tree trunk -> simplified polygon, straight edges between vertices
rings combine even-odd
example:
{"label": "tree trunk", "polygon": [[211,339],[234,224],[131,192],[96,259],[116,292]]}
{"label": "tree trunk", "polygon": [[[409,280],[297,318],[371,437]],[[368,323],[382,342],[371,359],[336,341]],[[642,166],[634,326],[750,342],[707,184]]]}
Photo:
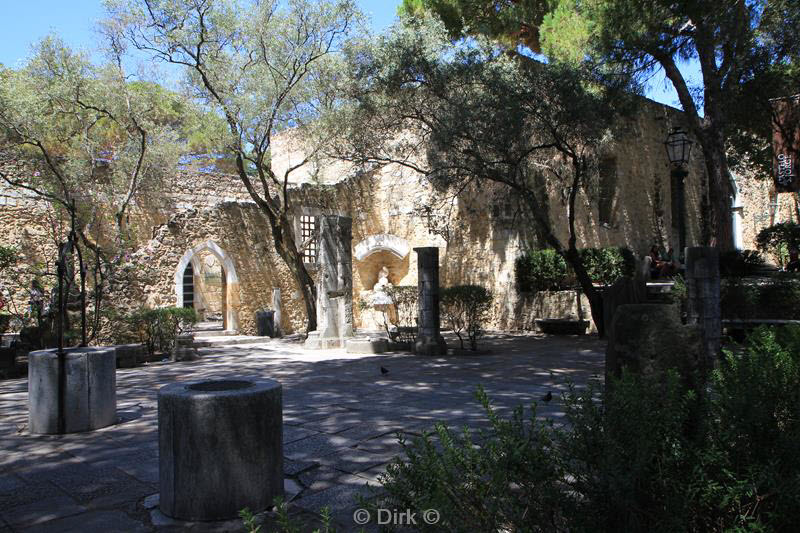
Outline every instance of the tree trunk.
{"label": "tree trunk", "polygon": [[710,209],[709,218],[711,233],[711,241],[703,244],[717,247],[722,252],[733,250],[734,245],[731,209],[731,196],[732,192],[729,173],[725,151],[723,133],[711,125],[700,137],[708,178],[708,193]]}
{"label": "tree trunk", "polygon": [[[316,288],[313,280],[305,266],[302,254],[298,252],[293,239],[293,231],[282,231],[282,228],[273,226],[272,230],[274,243],[277,252],[289,269],[302,294],[307,314],[307,332],[317,330],[316,303]],[[292,222],[285,219],[279,221],[281,226],[286,227]]]}
{"label": "tree trunk", "polygon": [[591,279],[582,262],[575,246],[574,221],[574,195],[570,199],[572,204],[571,215],[572,222],[570,226],[571,232],[569,249],[565,249],[561,242],[554,234],[549,220],[542,214],[543,210],[539,206],[534,194],[526,188],[512,185],[517,191],[521,193],[534,217],[536,231],[540,238],[561,255],[572,268],[581,287],[589,300],[592,318],[601,338],[605,336],[605,330],[602,295],[593,285]]}
{"label": "tree trunk", "polygon": [[598,331],[598,334],[601,338],[605,336],[604,312],[602,294],[595,288],[589,275],[581,260],[577,250],[573,245],[569,249],[562,251],[562,255],[572,268],[575,273],[578,282],[589,301],[592,318]]}

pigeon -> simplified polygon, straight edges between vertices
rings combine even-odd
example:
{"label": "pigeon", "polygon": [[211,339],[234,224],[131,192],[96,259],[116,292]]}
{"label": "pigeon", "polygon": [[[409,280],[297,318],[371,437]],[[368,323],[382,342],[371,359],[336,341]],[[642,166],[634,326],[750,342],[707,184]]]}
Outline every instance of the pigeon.
{"label": "pigeon", "polygon": [[541,398],[541,401],[546,402],[548,402],[552,400],[553,396],[551,392],[549,390],[548,393]]}
{"label": "pigeon", "polygon": [[382,366],[381,365],[380,370],[382,375],[385,375],[389,373],[389,370]]}

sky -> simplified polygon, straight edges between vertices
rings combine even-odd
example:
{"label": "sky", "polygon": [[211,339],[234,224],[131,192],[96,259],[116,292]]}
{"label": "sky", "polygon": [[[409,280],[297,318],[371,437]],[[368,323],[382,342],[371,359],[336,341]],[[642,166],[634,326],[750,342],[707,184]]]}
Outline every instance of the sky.
{"label": "sky", "polygon": [[[103,17],[102,0],[0,0],[0,64],[14,68],[22,65],[29,52],[32,43],[52,32],[59,34],[70,47],[92,51],[96,47],[97,37],[94,29],[96,22]],[[370,18],[374,32],[379,33],[388,27],[395,19],[397,8],[403,0],[357,0],[360,7]],[[654,76],[646,93],[652,99],[665,104],[679,107],[677,96],[671,84],[665,81],[663,73],[659,72]],[[696,66],[690,64],[687,69],[696,76]]]}

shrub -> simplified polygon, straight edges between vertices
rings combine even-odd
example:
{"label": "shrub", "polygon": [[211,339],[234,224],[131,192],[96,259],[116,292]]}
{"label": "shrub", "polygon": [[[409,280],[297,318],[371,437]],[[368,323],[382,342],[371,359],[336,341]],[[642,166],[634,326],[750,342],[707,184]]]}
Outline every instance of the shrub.
{"label": "shrub", "polygon": [[518,258],[515,265],[517,283],[519,292],[535,292],[549,290],[559,290],[565,287],[567,271],[567,264],[563,257],[554,250],[548,249],[533,250]]}
{"label": "shrub", "polygon": [[721,309],[723,318],[754,319],[800,319],[800,283],[793,279],[779,280],[772,280],[762,283],[745,282],[734,278],[726,281],[721,287]]}
{"label": "shrub", "polygon": [[477,350],[477,341],[484,333],[483,326],[487,319],[493,298],[491,291],[480,286],[472,285],[462,285],[443,289],[440,295],[441,308],[444,320],[458,337],[462,350],[464,346],[464,340],[462,336],[462,331],[466,333],[472,350]]}
{"label": "shrub", "polygon": [[758,249],[762,251],[771,253],[779,259],[781,265],[784,265],[788,256],[788,250],[793,247],[800,248],[800,225],[794,222],[781,222],[763,229],[757,235],[756,240]]}
{"label": "shrub", "polygon": [[190,330],[197,321],[197,314],[193,308],[166,307],[153,309],[142,308],[129,315],[126,320],[129,328],[147,348],[149,353],[153,355],[156,351],[169,352],[174,347],[176,338],[180,335]]}
{"label": "shrub", "polygon": [[0,272],[15,265],[19,260],[20,258],[18,250],[14,247],[11,247],[0,245]]}
{"label": "shrub", "polygon": [[579,250],[581,260],[589,275],[594,282],[602,283],[606,285],[611,285],[618,279],[625,276],[633,276],[635,269],[636,260],[632,252],[627,247],[607,247],[603,248],[587,248]]}
{"label": "shrub", "polygon": [[[391,298],[394,308],[394,313],[384,313],[384,324],[388,335],[395,340],[404,343],[412,343],[416,341],[418,287],[414,286],[394,286],[386,289],[386,294]],[[390,322],[393,330],[389,326]]]}
{"label": "shrub", "polygon": [[757,330],[741,355],[726,354],[724,362],[710,377],[709,392],[699,395],[687,388],[675,370],[655,377],[625,373],[601,394],[595,384],[581,391],[571,387],[565,398],[564,425],[537,420],[535,403],[527,419],[519,406],[507,420],[497,416],[482,389],[477,394],[487,413],[489,431],[454,431],[443,425],[411,442],[402,441],[405,457],[394,460],[380,479],[386,494],[373,505],[386,508],[437,509],[442,520],[435,526],[418,525],[420,530],[479,531],[790,531],[800,524],[800,456],[800,327]]}
{"label": "shrub", "polygon": [[720,276],[725,277],[741,277],[750,276],[757,273],[761,267],[765,264],[765,260],[757,250],[734,250],[720,254],[719,259]]}

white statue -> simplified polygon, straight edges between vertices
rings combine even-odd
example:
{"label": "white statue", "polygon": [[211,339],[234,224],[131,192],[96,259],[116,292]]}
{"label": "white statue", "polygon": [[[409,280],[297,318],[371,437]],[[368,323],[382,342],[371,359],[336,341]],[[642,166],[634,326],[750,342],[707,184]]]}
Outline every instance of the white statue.
{"label": "white statue", "polygon": [[393,302],[387,292],[387,290],[392,288],[393,285],[388,281],[389,269],[384,265],[379,272],[379,277],[377,283],[374,285],[373,290],[372,302],[374,306],[383,305],[389,305]]}

